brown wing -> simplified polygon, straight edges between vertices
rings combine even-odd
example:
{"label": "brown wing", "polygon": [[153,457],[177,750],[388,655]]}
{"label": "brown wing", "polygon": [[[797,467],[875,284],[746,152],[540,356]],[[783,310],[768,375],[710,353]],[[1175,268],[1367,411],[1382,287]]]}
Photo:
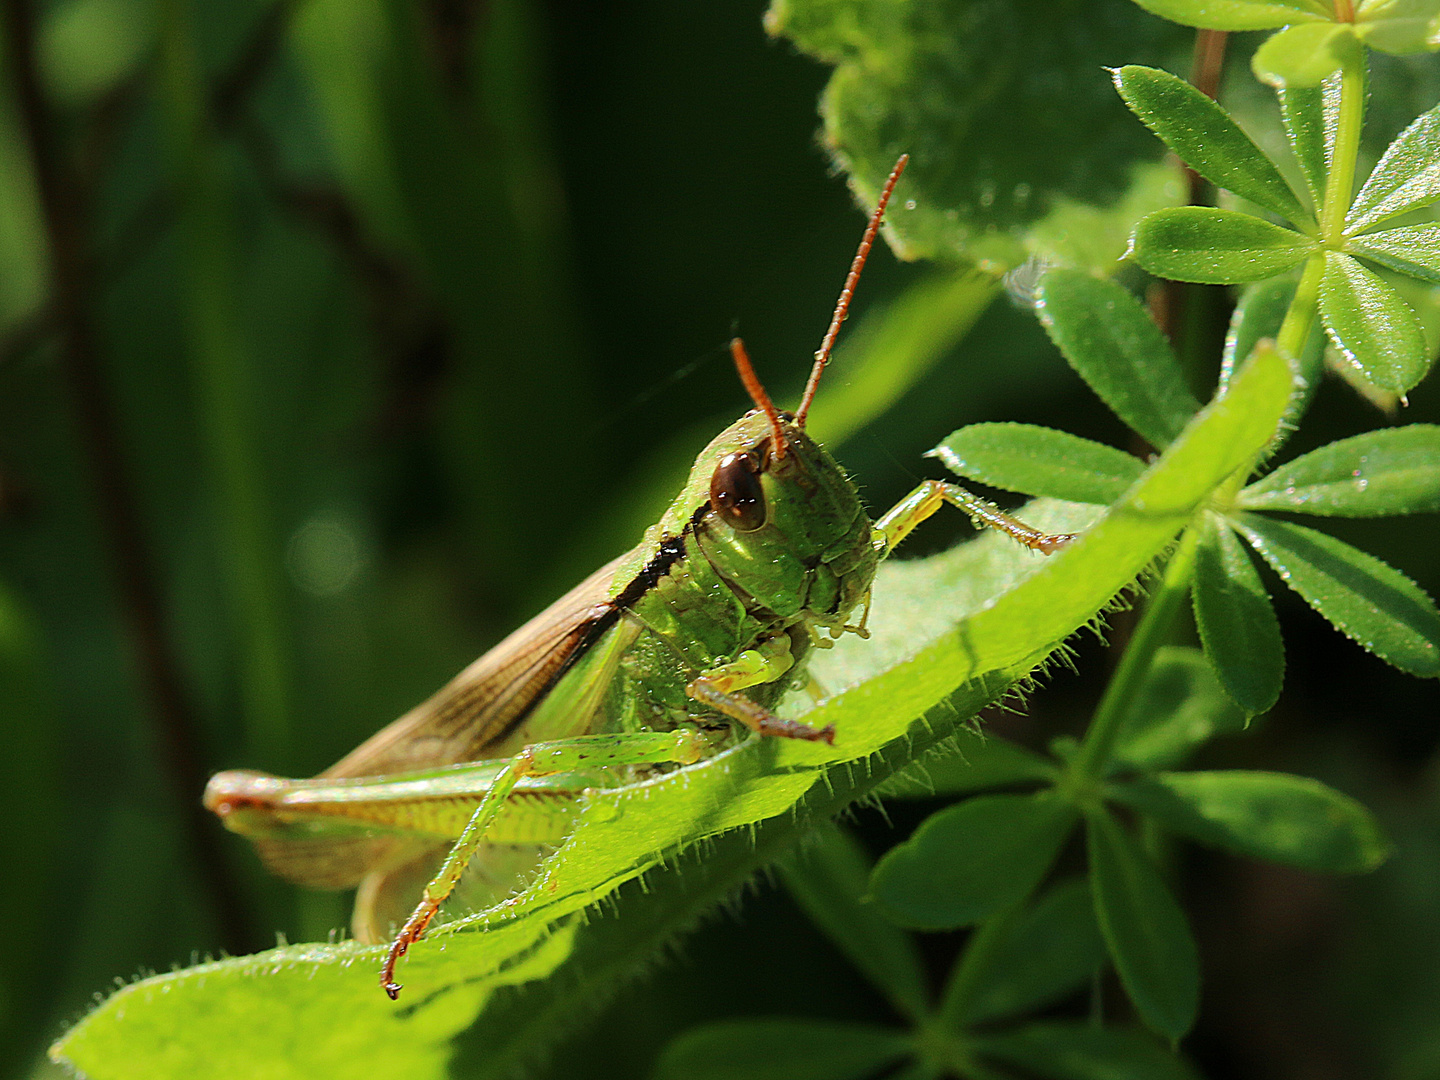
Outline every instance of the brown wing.
{"label": "brown wing", "polygon": [[[333,778],[379,776],[498,756],[514,751],[503,744],[505,736],[578,656],[597,618],[608,610],[609,590],[622,556],[609,563],[475,661],[436,694],[377,733],[319,776]],[[393,873],[403,874],[410,861],[429,854],[434,842],[396,832],[356,830],[355,836],[313,838],[255,838],[256,847],[267,867],[284,879],[318,888],[347,888],[371,879],[377,888]]]}
{"label": "brown wing", "polygon": [[616,567],[628,556],[621,556],[596,572],[475,661],[438,692],[370,738],[319,776],[330,778],[378,776],[494,757],[510,752],[501,744],[512,728],[578,656],[576,651],[586,642],[598,617],[605,611]]}

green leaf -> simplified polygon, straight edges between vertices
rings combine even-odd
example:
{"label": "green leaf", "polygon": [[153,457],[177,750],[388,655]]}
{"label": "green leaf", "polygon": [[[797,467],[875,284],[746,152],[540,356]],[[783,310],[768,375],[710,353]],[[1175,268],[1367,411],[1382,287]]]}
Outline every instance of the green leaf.
{"label": "green leaf", "polygon": [[1364,234],[1349,239],[1346,243],[1347,251],[1373,260],[1397,272],[1435,284],[1440,284],[1440,225],[1429,223]]}
{"label": "green leaf", "polygon": [[1244,731],[1248,718],[1226,695],[1215,673],[1197,648],[1170,646],[1159,649],[1126,716],[1114,755],[1116,768],[1160,769],[1179,764],[1196,748],[1215,736]]}
{"label": "green leaf", "polygon": [[913,1052],[909,1040],[897,1031],[851,1023],[778,1019],[722,1021],[689,1031],[673,1041],[663,1053],[653,1074],[655,1080],[864,1080]]}
{"label": "green leaf", "polygon": [[1145,1024],[1163,1036],[1176,1041],[1192,1027],[1198,1005],[1199,973],[1197,950],[1184,914],[1139,844],[1106,810],[1097,809],[1086,815],[1091,884],[1099,925],[1125,990]]}
{"label": "green leaf", "polygon": [[1440,105],[1416,118],[1387,148],[1352,203],[1346,217],[1346,235],[1352,235],[1365,231],[1386,220],[1426,206],[1440,197]]}
{"label": "green leaf", "polygon": [[1388,857],[1391,847],[1375,819],[1362,804],[1316,780],[1284,773],[1239,770],[1165,773],[1109,787],[1110,796],[1179,834],[1203,843],[1261,859],[1312,870],[1340,873],[1361,873],[1375,869]]}
{"label": "green leaf", "polygon": [[1440,614],[1430,597],[1404,575],[1374,557],[1316,530],[1252,514],[1241,515],[1238,526],[1251,544],[1295,591],[1346,636],[1400,669],[1421,677],[1440,677]]}
{"label": "green leaf", "polygon": [[1283,682],[1285,659],[1280,629],[1268,594],[1247,551],[1219,516],[1207,513],[1202,526],[1192,596],[1197,625],[1205,653],[1231,700],[1250,716],[1267,712],[1278,698]]}
{"label": "green leaf", "polygon": [[1045,495],[1071,501],[1106,505],[1118,499],[1144,471],[1143,463],[1133,455],[1100,443],[1049,428],[1013,423],[972,424],[955,432],[929,453],[957,475],[999,488],[1031,495]]}
{"label": "green leaf", "polygon": [[882,989],[900,1014],[916,1020],[927,1012],[925,977],[913,939],[880,916],[873,905],[861,902],[871,874],[871,860],[856,840],[830,822],[818,829],[800,851],[780,863],[780,875],[788,891],[809,917],[872,983]]}
{"label": "green leaf", "polygon": [[[1125,4],[1108,3],[1101,23],[1090,8],[1058,11],[1051,5],[977,5],[966,0],[835,2],[831,0],[773,0],[764,20],[767,30],[835,69],[821,97],[824,143],[862,201],[870,203],[902,150],[912,157],[888,216],[887,236],[902,257],[978,263],[996,271],[1014,267],[1032,254],[1050,257],[1053,240],[1070,256],[1102,253],[1100,267],[1119,256],[1130,221],[1181,196],[1159,162],[1159,147],[1133,123],[1095,72],[1118,56],[1157,61],[1186,40],[1183,30],[1157,22]],[[1064,235],[1075,228],[1091,235],[1078,238]],[[1024,63],[1014,50],[1024,42]]]}
{"label": "green leaf", "polygon": [[1022,1070],[1024,1074],[1055,1080],[1198,1080],[1198,1075],[1185,1060],[1142,1032],[1103,1027],[1080,1021],[1051,1021],[1030,1024],[1012,1032],[975,1038],[977,1052]]}
{"label": "green leaf", "polygon": [[1036,308],[1044,328],[1071,365],[1119,417],[1159,449],[1169,444],[1200,407],[1187,387],[1181,369],[1165,339],[1140,303],[1123,287],[1077,270],[1048,271],[1036,293]]}
{"label": "green leaf", "polygon": [[1333,11],[1328,9],[1318,0],[1135,0],[1140,6],[1162,17],[1185,25],[1208,29],[1240,31],[1271,29],[1294,23],[1333,18]]}
{"label": "green leaf", "polygon": [[1378,430],[1333,442],[1279,467],[1245,489],[1237,497],[1237,506],[1252,510],[1282,510],[1326,516],[1367,517],[1440,511],[1440,426],[1419,423],[1398,428]]}
{"label": "green leaf", "polygon": [[1113,71],[1115,86],[1131,110],[1188,165],[1211,182],[1297,224],[1311,219],[1278,169],[1218,104],[1186,81],[1160,69],[1131,65]]}
{"label": "green leaf", "polygon": [[1361,52],[1354,28],[1348,24],[1311,22],[1289,27],[1267,39],[1252,56],[1252,69],[1257,79],[1276,88],[1317,87],[1328,77],[1339,70],[1347,59]]}
{"label": "green leaf", "polygon": [[1326,266],[1320,285],[1319,308],[1329,337],[1348,363],[1377,388],[1402,396],[1424,378],[1432,360],[1421,325],[1412,308],[1391,286],[1350,256],[1333,251],[1325,252]]}
{"label": "green leaf", "polygon": [[907,841],[891,849],[878,863],[871,879],[871,896],[882,912],[900,925],[920,929],[945,929],[976,923],[1023,898],[1049,869],[1075,821],[1074,809],[1051,793],[976,796],[931,815]]}
{"label": "green leaf", "polygon": [[877,795],[883,798],[922,798],[968,794],[996,787],[1054,782],[1058,775],[1057,765],[1045,758],[996,735],[978,732],[966,728],[956,732],[954,738],[877,789]]}
{"label": "green leaf", "polygon": [[1197,283],[1226,284],[1254,281],[1272,277],[1302,263],[1316,247],[1313,241],[1297,232],[1239,212],[1202,207],[1182,207],[1159,211],[1142,220],[1135,229],[1130,252],[1143,268],[1161,277]]}
{"label": "green leaf", "polygon": [[1313,206],[1318,208],[1323,205],[1331,149],[1338,117],[1339,97],[1339,79],[1333,79],[1320,86],[1280,88],[1278,93],[1285,132],[1306,180]]}
{"label": "green leaf", "polygon": [[1399,56],[1434,51],[1440,47],[1440,4],[1435,0],[1361,0],[1356,7],[1355,25],[1357,31],[1371,48]]}
{"label": "green leaf", "polygon": [[[949,736],[956,727],[1044,661],[1063,639],[1087,623],[1164,550],[1216,486],[1265,447],[1285,407],[1291,376],[1277,357],[1260,355],[1239,374],[1226,397],[1205,407],[1117,505],[1098,521],[1094,508],[1035,503],[1024,512],[1037,526],[1060,531],[1086,530],[1080,541],[1044,560],[998,535],[986,536],[929,560],[885,564],[876,583],[870,642],[849,636],[812,665],[822,683],[843,688],[797,717],[838,727],[837,746],[751,740],[722,755],[640,784],[597,793],[585,805],[573,836],[544,864],[532,885],[500,908],[438,926],[406,956],[407,991],[426,1008],[394,1007],[375,986],[382,950],[353,944],[296,946],[161,975],[124,987],[68,1032],[50,1052],[99,1080],[209,1075],[243,1057],[275,1080],[343,1074],[351,1061],[395,1075],[439,1076],[448,1052],[444,1041],[484,1010],[461,1041],[491,1075],[524,1060],[591,1009],[606,992],[820,821],[829,819]],[[607,897],[614,913],[576,928],[578,912]],[[490,992],[508,980],[518,985],[502,995]]]}
{"label": "green leaf", "polygon": [[1105,959],[1105,946],[1096,923],[1088,882],[1073,878],[1050,889],[1009,926],[1004,940],[996,945],[983,980],[958,1020],[966,1026],[1038,1010],[1066,997],[1087,985]]}

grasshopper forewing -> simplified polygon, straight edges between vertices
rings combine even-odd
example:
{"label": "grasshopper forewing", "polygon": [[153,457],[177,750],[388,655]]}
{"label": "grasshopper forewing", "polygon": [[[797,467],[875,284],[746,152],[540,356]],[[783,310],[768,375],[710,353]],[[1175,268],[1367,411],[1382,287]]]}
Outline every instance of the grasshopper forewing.
{"label": "grasshopper forewing", "polygon": [[564,842],[581,792],[690,764],[749,734],[833,742],[835,733],[780,718],[770,711],[784,691],[803,677],[808,650],[847,631],[861,633],[876,565],[917,525],[946,503],[1046,554],[1072,539],[1034,530],[953,484],[927,480],[875,523],[867,516],[855,487],[828,453],[804,432],[806,417],[891,194],[908,160],[902,156],[886,182],[856,255],[795,415],[776,410],[737,338],[730,345],[739,374],[756,407],[714,439],[697,458],[684,489],[636,548],[607,565],[481,657],[440,691],[312,780],[288,780],[250,772],[221,773],[207,787],[205,802],[231,829],[251,837],[268,866],[286,879],[317,887],[358,888],[353,926],[360,940],[381,941],[399,923],[380,977],[387,994],[396,997],[395,966],[458,886],[472,904],[502,898],[544,847]]}

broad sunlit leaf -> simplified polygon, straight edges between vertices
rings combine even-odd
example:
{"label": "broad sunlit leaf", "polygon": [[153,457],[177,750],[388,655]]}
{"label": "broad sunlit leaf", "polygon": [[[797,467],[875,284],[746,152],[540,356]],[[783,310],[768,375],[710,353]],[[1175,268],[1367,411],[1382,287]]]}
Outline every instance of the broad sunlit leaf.
{"label": "broad sunlit leaf", "polygon": [[871,202],[901,151],[912,156],[888,218],[887,233],[902,258],[933,258],[1004,271],[1034,254],[1051,261],[1107,268],[1123,249],[1125,236],[1136,217],[1183,198],[1176,176],[1160,162],[1161,147],[1133,121],[1097,72],[1120,59],[1156,63],[1187,40],[1184,29],[1152,18],[1130,4],[1109,0],[1058,22],[1052,5],[979,5],[963,0],[877,0],[839,4],[824,0],[772,0],[765,18],[766,29],[835,69],[822,94],[823,143],[863,201]]}

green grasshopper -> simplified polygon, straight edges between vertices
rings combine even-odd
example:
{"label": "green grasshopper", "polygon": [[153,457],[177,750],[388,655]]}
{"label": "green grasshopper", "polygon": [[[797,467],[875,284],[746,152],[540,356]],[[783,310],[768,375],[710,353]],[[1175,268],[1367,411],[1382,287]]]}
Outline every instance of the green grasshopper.
{"label": "green grasshopper", "polygon": [[756,407],[716,437],[698,456],[682,491],[637,547],[608,564],[485,654],[427,701],[392,723],[315,779],[294,781],[246,771],[218,773],[207,786],[204,803],[231,829],[252,838],[267,866],[284,878],[315,887],[358,888],[352,927],[360,941],[383,941],[422,885],[419,901],[394,937],[380,980],[392,1000],[399,994],[394,968],[459,886],[501,897],[515,885],[504,870],[535,865],[536,847],[563,843],[584,792],[694,763],[751,735],[833,742],[836,734],[779,717],[771,710],[789,685],[803,683],[807,654],[848,632],[864,635],[875,568],[912,529],[947,502],[1047,555],[1074,537],[1039,532],[953,484],[927,480],[875,523],[870,520],[852,483],[832,457],[805,433],[806,416],[906,156],[888,178],[856,254],[796,413],[779,412],[756,376],[740,339],[731,341],[732,359]]}

